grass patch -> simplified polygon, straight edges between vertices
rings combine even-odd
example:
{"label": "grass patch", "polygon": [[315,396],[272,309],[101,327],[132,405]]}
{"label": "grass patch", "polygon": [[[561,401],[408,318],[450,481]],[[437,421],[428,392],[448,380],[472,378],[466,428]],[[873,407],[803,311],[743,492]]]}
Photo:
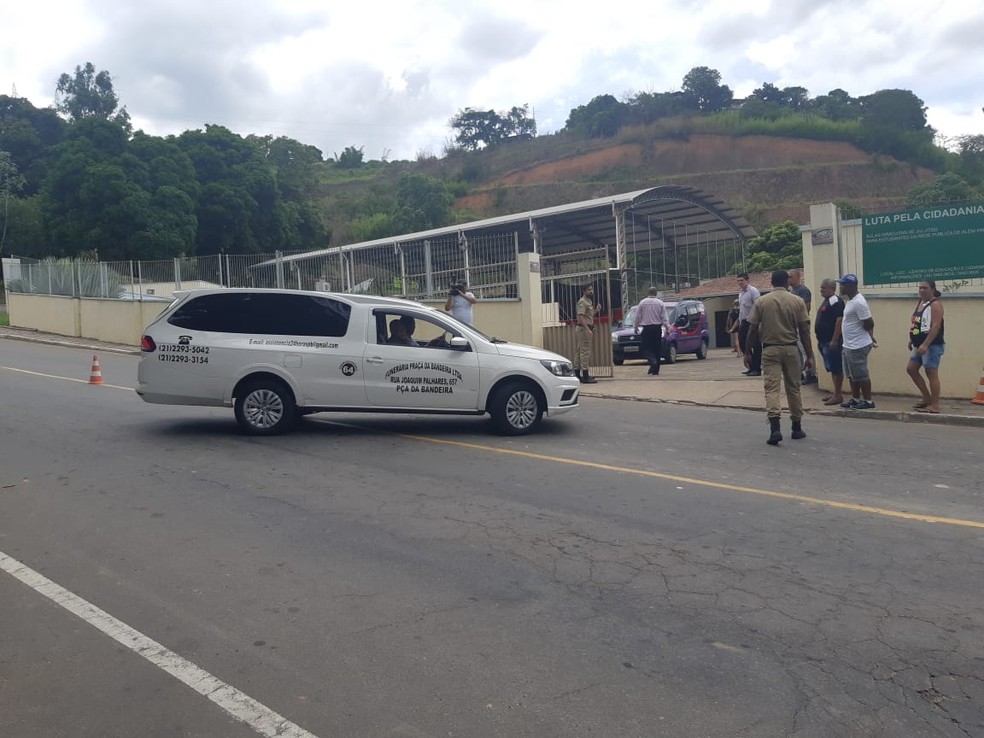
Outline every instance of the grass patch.
{"label": "grass patch", "polygon": [[0,313],[0,326],[9,326],[10,324],[9,314],[8,314],[5,309]]}

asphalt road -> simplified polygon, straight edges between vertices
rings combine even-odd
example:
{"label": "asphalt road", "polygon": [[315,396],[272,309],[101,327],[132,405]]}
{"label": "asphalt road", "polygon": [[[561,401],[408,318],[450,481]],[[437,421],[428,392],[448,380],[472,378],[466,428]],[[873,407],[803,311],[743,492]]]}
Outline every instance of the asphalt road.
{"label": "asphalt road", "polygon": [[291,736],[409,738],[428,736],[984,736],[984,515],[980,469],[984,430],[808,417],[806,440],[768,448],[763,414],[588,398],[576,414],[548,421],[540,434],[515,440],[492,436],[487,419],[367,415],[315,415],[290,436],[254,440],[238,434],[231,410],[150,406],[134,395],[136,356],[100,354],[105,386],[88,386],[91,352],[0,339],[0,736]]}

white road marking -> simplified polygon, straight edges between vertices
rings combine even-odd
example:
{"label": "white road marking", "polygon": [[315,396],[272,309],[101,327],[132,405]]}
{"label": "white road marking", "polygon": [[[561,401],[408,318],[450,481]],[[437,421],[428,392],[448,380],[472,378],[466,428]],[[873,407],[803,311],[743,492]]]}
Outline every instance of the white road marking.
{"label": "white road marking", "polygon": [[244,723],[261,735],[271,738],[318,738],[309,732],[235,688],[223,682],[196,665],[83,599],[53,582],[24,564],[0,551],[0,569],[6,572],[144,658],[213,702],[234,718]]}
{"label": "white road marking", "polygon": [[[47,378],[51,378],[85,384],[90,384],[89,380],[47,374],[39,372],[6,366],[0,366],[0,369],[36,376]],[[134,391],[132,387],[126,387],[103,383],[104,384],[92,385],[102,387],[130,391]]]}

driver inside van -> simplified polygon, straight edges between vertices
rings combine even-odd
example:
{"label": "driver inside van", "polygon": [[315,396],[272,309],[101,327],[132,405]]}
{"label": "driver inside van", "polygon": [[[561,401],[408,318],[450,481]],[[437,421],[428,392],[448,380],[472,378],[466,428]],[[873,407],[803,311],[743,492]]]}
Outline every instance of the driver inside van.
{"label": "driver inside van", "polygon": [[416,346],[420,345],[412,338],[412,333],[415,328],[415,324],[412,318],[405,317],[393,319],[389,324],[390,338],[386,341],[390,345],[397,345]]}
{"label": "driver inside van", "polygon": [[[416,321],[411,316],[401,316],[390,321],[389,326],[390,337],[386,340],[388,345],[400,345],[418,347],[447,347],[443,332],[429,340],[419,341],[413,337],[416,327]],[[440,327],[425,321],[425,325],[440,331]]]}

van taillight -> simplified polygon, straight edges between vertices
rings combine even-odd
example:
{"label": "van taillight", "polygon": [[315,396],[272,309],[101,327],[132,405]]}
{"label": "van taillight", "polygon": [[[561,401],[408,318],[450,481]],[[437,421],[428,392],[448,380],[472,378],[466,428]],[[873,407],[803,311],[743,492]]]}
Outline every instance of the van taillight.
{"label": "van taillight", "polygon": [[156,350],[156,344],[152,338],[148,335],[143,335],[141,339],[141,350],[147,352],[152,352]]}

